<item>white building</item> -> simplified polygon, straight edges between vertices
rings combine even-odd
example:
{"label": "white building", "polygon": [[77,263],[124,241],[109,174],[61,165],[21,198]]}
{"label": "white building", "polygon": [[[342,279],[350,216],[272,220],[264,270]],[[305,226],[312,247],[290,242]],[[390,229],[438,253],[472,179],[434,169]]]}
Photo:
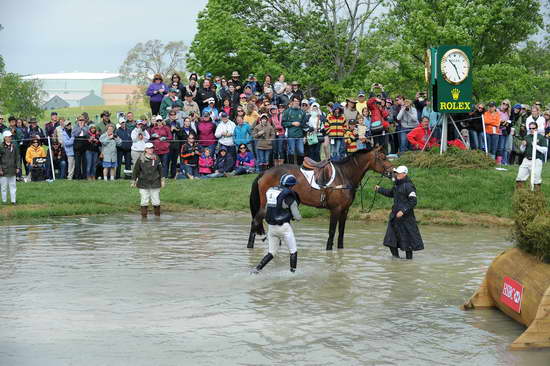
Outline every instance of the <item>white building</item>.
{"label": "white building", "polygon": [[98,105],[117,105],[126,104],[127,96],[131,96],[138,88],[136,85],[123,81],[119,73],[93,73],[76,72],[72,73],[36,74],[23,77],[23,79],[30,80],[40,80],[42,83],[42,87],[46,95],[44,100],[45,105],[53,98],[57,96],[64,100],[72,107],[81,106],[82,99],[89,100],[94,98],[86,98],[93,95],[97,101]]}

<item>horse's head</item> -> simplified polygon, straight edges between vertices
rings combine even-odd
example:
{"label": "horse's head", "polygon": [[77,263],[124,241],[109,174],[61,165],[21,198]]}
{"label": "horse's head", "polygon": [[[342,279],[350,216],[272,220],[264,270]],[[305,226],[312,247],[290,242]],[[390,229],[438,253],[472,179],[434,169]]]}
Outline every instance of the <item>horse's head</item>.
{"label": "horse's head", "polygon": [[377,172],[390,179],[392,179],[394,166],[391,163],[387,158],[381,146],[376,146],[370,153],[369,165],[371,169]]}

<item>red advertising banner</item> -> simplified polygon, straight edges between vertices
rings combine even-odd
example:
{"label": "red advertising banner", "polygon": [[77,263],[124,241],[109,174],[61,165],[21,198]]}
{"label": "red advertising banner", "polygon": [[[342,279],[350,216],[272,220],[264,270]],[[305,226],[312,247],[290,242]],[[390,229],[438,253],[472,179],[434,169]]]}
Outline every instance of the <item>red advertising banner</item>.
{"label": "red advertising banner", "polygon": [[503,286],[502,292],[500,297],[500,301],[507,306],[519,314],[521,311],[521,305],[523,293],[523,286],[516,281],[508,277],[504,277]]}

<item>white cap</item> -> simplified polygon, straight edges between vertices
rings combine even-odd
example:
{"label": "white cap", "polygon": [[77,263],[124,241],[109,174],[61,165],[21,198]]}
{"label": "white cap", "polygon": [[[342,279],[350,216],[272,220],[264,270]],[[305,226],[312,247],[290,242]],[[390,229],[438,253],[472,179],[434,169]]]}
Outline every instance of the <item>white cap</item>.
{"label": "white cap", "polygon": [[119,119],[119,123],[127,122],[126,121],[124,117],[120,117]]}
{"label": "white cap", "polygon": [[395,172],[399,174],[408,174],[408,169],[407,167],[402,165],[403,166],[399,166],[393,170]]}
{"label": "white cap", "polygon": [[151,143],[146,143],[144,147],[146,149],[150,148],[154,148],[154,145]]}
{"label": "white cap", "polygon": [[13,134],[9,131],[4,131],[3,134],[4,139],[6,137],[11,137],[12,135]]}
{"label": "white cap", "polygon": [[155,121],[163,120],[162,116],[161,115],[157,115],[155,118]]}

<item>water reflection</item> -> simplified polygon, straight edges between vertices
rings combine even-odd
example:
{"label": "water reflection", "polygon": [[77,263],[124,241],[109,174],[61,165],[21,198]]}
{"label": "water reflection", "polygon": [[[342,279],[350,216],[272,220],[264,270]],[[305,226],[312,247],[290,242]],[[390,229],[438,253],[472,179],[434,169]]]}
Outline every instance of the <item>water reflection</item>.
{"label": "water reflection", "polygon": [[348,224],[345,251],[324,252],[326,222],[301,223],[297,227],[299,250],[298,272],[293,276],[289,271],[289,256],[285,247],[258,277],[247,273],[264,255],[265,243],[258,241],[257,249],[246,250],[249,218],[243,215],[192,213],[143,222],[134,215],[60,219],[50,223],[1,227],[0,266],[0,365],[91,365],[106,364],[159,365],[189,364],[196,365],[230,364],[269,365],[295,364],[312,365],[428,365],[548,365],[549,351],[509,353],[506,348],[524,329],[496,311],[461,312],[458,307],[477,287],[491,259],[509,245],[504,239],[506,232],[479,230],[474,234],[461,228],[421,227],[427,248],[411,262],[392,259],[388,250],[380,245],[384,232],[384,225]]}

